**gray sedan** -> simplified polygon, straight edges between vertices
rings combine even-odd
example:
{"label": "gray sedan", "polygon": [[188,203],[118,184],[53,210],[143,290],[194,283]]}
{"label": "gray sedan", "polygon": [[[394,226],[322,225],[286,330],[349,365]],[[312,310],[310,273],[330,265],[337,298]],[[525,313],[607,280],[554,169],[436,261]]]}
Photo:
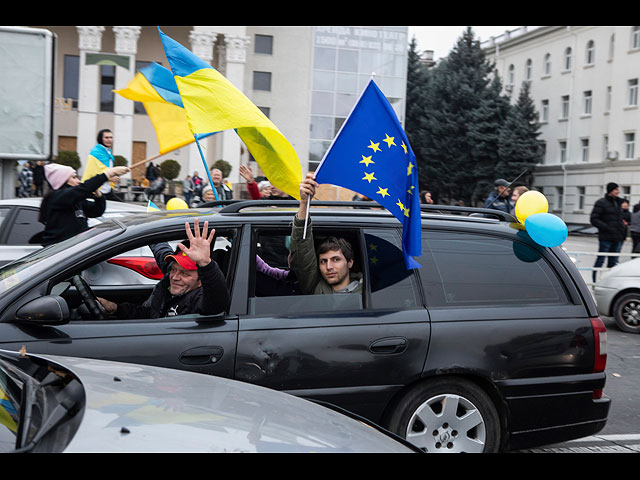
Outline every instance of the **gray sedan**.
{"label": "gray sedan", "polygon": [[22,354],[0,350],[0,451],[16,451],[82,453],[167,452],[362,453],[411,453],[417,450],[405,441],[360,420],[300,398],[258,386],[208,375],[162,368],[78,358]]}
{"label": "gray sedan", "polygon": [[593,291],[600,315],[613,317],[618,327],[625,332],[634,333],[640,333],[640,257],[617,265],[613,268],[600,280],[595,285]]}

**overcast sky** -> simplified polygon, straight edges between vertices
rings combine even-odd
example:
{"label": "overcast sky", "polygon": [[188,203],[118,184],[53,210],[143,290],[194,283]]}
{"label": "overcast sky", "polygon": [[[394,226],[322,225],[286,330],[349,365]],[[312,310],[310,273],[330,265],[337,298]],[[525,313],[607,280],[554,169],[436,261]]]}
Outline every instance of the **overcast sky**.
{"label": "overcast sky", "polygon": [[[465,26],[409,26],[409,41],[415,36],[417,43],[418,51],[427,50],[434,50],[434,60],[437,60],[448,55],[455,44],[467,27]],[[476,39],[483,41],[487,40],[492,36],[498,36],[503,34],[508,30],[513,30],[521,27],[519,26],[472,26]]]}

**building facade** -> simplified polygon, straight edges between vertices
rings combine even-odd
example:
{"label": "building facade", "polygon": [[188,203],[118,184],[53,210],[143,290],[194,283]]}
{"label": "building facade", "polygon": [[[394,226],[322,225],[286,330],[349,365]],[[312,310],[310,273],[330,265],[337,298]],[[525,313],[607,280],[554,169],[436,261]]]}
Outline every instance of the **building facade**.
{"label": "building facade", "polygon": [[529,82],[531,95],[539,115],[540,129],[545,148],[544,161],[536,167],[534,187],[544,193],[550,204],[550,211],[559,215],[569,224],[589,224],[589,215],[594,203],[605,194],[605,186],[609,181],[620,184],[621,196],[629,199],[632,206],[640,201],[640,149],[638,143],[640,132],[640,114],[638,87],[640,76],[640,26],[546,26],[507,32],[482,44],[488,59],[493,62],[503,82],[505,91],[516,101],[523,82]]}
{"label": "building facade", "polygon": [[[161,26],[162,31],[192,51],[219,71],[267,115],[291,143],[298,154],[304,171],[315,169],[371,75],[389,98],[400,119],[404,119],[408,38],[408,27],[373,27]],[[107,127],[114,132],[114,154],[123,156],[133,166],[131,178],[140,181],[144,175],[144,160],[160,163],[170,157],[181,164],[180,180],[196,171],[205,179],[203,160],[194,144],[158,157],[158,143],[152,126],[142,106],[113,93],[117,89],[125,87],[139,69],[153,61],[169,68],[156,27],[144,26],[43,26],[57,35],[57,57],[54,129],[54,155],[63,150],[77,151],[84,166],[89,150],[95,145],[98,131]],[[229,179],[234,184],[242,184],[238,171],[241,164],[251,166],[256,177],[262,172],[234,131],[226,131],[204,139],[201,143],[208,169],[221,158],[233,166]]]}

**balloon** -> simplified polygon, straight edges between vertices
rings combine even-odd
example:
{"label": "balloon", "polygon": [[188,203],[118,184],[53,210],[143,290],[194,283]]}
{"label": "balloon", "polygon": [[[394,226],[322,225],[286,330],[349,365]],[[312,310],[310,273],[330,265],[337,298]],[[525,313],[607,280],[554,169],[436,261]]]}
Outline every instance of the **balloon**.
{"label": "balloon", "polygon": [[546,198],[542,193],[535,191],[527,191],[520,196],[517,201],[515,207],[515,213],[518,220],[524,224],[527,218],[531,215],[539,213],[548,213],[548,202]]}
{"label": "balloon", "polygon": [[177,197],[172,197],[166,204],[166,209],[169,210],[173,210],[188,209],[189,207],[184,200],[181,199]]}
{"label": "balloon", "polygon": [[563,243],[566,239],[568,235],[568,230],[566,224],[558,217],[552,214],[546,213],[539,213],[528,216],[525,222],[525,228],[531,239],[540,245],[547,247],[554,247]]}

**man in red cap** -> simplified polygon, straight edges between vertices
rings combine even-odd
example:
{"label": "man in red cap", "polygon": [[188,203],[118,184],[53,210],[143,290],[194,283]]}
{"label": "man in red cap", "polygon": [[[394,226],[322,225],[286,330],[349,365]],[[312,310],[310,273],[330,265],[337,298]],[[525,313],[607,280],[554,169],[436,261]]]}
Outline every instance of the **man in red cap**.
{"label": "man in red cap", "polygon": [[191,232],[188,221],[185,225],[188,241],[179,244],[175,252],[165,243],[152,246],[156,261],[165,275],[158,283],[148,299],[141,305],[126,303],[117,304],[102,298],[98,298],[107,314],[114,315],[121,319],[148,318],[158,318],[188,314],[213,315],[227,311],[230,303],[230,297],[224,276],[216,262],[211,260],[211,245],[215,232],[214,228],[207,234],[209,222],[205,221],[201,234],[198,219],[194,220],[194,233]]}

